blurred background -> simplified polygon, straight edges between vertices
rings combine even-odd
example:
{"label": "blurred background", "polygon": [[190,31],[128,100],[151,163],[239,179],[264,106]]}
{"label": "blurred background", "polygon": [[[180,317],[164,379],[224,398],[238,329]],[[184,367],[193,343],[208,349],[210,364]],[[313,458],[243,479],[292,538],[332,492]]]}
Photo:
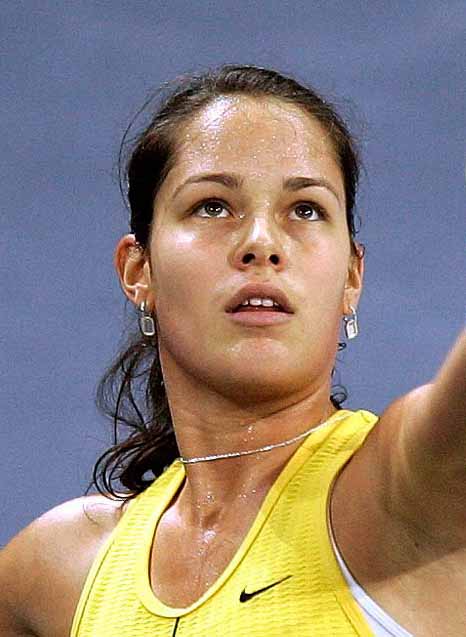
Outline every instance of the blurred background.
{"label": "blurred background", "polygon": [[115,168],[122,132],[152,89],[180,74],[229,63],[249,63],[276,68],[314,86],[336,104],[361,142],[366,170],[362,180],[358,207],[362,222],[358,237],[366,246],[365,290],[358,311],[360,334],[339,356],[335,381],[344,385],[350,394],[343,407],[381,412],[396,397],[432,379],[463,326],[466,269],[465,242],[466,5],[464,1],[275,1],[84,1],[1,2],[0,40],[2,152],[0,238],[1,270],[0,325],[0,546],[41,513],[66,500],[84,494],[95,460],[111,444],[111,428],[94,407],[95,386],[118,347],[130,316],[111,264],[116,241],[128,230],[126,210],[119,193]]}

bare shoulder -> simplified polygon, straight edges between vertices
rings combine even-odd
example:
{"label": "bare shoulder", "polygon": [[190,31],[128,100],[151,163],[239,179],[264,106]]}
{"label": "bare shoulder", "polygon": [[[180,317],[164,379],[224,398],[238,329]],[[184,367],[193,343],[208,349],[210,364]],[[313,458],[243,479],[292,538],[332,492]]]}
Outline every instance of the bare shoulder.
{"label": "bare shoulder", "polygon": [[372,429],[361,448],[355,455],[348,468],[348,475],[361,474],[361,479],[366,481],[364,493],[366,498],[368,492],[381,498],[380,502],[384,501],[385,506],[392,507],[398,499],[402,497],[399,492],[401,483],[405,481],[406,447],[406,435],[411,429],[415,414],[422,410],[432,384],[428,383],[417,387],[393,400],[380,415],[376,426]]}
{"label": "bare shoulder", "polygon": [[399,452],[399,443],[402,437],[402,430],[408,430],[411,423],[410,420],[413,414],[422,409],[426,398],[432,384],[428,383],[417,387],[405,394],[397,398],[388,405],[380,417],[378,425],[373,431],[373,436],[379,446],[381,452],[388,455],[387,457]]}
{"label": "bare shoulder", "polygon": [[[41,515],[14,536],[0,554],[0,589],[8,592],[0,605],[0,634],[9,636],[32,635],[52,637],[68,637],[74,613],[85,581],[96,555],[126,511],[120,501],[112,500],[101,495],[90,495],[76,498],[60,504]],[[7,628],[2,632],[2,621]]]}
{"label": "bare shoulder", "polygon": [[387,564],[393,563],[395,547],[400,553],[399,562],[407,565],[416,542],[414,527],[403,513],[407,508],[404,441],[405,432],[410,426],[410,417],[416,404],[421,403],[428,390],[429,385],[423,385],[394,400],[383,412],[360,448],[354,455],[338,477],[333,490],[331,508],[333,529],[343,554],[353,573],[358,573],[360,580],[366,582],[373,578],[384,579]]}
{"label": "bare shoulder", "polygon": [[[413,462],[414,439],[419,422],[429,405],[432,383],[418,387],[392,402],[383,413],[378,422],[336,481],[331,505],[332,525],[338,546],[351,573],[373,599],[400,624],[417,635],[466,634],[464,612],[457,599],[464,599],[466,591],[465,583],[466,553],[464,526],[464,490],[462,494],[462,502],[454,501],[454,485],[447,483],[449,497],[445,497],[445,485],[440,483],[442,477],[434,473],[426,491],[424,475],[417,476],[419,463]],[[406,591],[410,592],[408,605],[406,601]]]}

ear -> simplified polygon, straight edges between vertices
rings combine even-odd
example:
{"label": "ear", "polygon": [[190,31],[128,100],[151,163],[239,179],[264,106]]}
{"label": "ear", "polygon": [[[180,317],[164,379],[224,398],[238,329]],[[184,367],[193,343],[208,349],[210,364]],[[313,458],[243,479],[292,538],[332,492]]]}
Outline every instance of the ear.
{"label": "ear", "polygon": [[141,246],[137,242],[134,234],[127,234],[121,238],[116,247],[114,255],[114,265],[118,275],[121,287],[127,298],[131,301],[138,307],[142,301],[146,301],[146,306],[149,310],[154,308],[154,293],[151,285],[152,279],[150,267],[149,258]]}
{"label": "ear", "polygon": [[351,314],[350,304],[355,309],[357,308],[363,287],[364,267],[364,250],[362,246],[359,251],[359,256],[351,253],[344,293],[343,308],[343,313],[348,315]]}

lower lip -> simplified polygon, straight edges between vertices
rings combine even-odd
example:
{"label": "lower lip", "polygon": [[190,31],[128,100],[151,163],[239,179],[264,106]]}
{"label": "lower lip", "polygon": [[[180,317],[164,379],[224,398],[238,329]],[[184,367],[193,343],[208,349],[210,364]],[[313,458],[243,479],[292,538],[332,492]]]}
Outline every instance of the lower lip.
{"label": "lower lip", "polygon": [[227,313],[233,322],[250,326],[262,326],[283,324],[291,320],[292,314],[283,312],[263,311],[240,311],[232,313]]}

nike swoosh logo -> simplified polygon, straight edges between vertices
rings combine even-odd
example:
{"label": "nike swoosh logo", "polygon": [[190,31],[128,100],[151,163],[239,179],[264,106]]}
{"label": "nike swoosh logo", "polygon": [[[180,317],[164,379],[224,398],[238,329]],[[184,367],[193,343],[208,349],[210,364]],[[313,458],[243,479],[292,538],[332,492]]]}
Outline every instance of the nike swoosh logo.
{"label": "nike swoosh logo", "polygon": [[266,591],[292,577],[292,575],[288,575],[280,580],[271,584],[267,586],[250,593],[247,593],[245,589],[241,592],[240,597],[240,602],[245,602],[258,595]]}

